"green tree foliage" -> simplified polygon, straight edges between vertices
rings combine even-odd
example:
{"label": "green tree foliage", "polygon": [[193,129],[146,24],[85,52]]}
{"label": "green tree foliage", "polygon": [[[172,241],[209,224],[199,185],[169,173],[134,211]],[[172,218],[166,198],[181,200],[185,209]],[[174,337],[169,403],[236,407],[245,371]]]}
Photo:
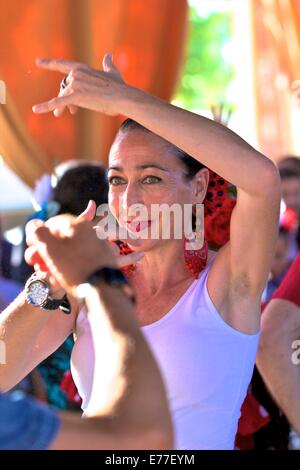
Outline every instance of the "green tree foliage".
{"label": "green tree foliage", "polygon": [[228,87],[234,76],[234,68],[232,64],[224,59],[222,52],[223,47],[229,42],[232,34],[232,18],[230,12],[215,12],[205,17],[199,16],[195,8],[191,6],[190,11],[190,26],[188,38],[186,58],[179,87],[173,101],[174,103],[187,109],[209,109],[211,105],[226,101],[226,94]]}

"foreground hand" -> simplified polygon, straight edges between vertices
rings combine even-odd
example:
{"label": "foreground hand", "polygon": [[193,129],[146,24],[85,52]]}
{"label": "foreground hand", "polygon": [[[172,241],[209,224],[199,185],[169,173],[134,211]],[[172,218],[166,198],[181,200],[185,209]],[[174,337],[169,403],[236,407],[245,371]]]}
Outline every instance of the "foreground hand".
{"label": "foreground hand", "polygon": [[[35,272],[48,273],[49,269],[40,255],[36,247],[32,241],[32,236],[35,231],[37,227],[44,226],[48,227],[54,235],[58,235],[62,232],[63,228],[63,224],[61,224],[61,218],[54,217],[45,222],[38,220],[31,220],[26,226],[26,242],[29,248],[25,252],[25,259],[28,264],[34,266]],[[90,201],[87,207],[84,212],[77,217],[77,221],[87,221],[91,222],[95,217],[97,208],[95,201]]]}
{"label": "foreground hand", "polygon": [[36,264],[38,258],[39,264],[43,263],[42,270],[48,272],[56,283],[72,293],[75,286],[85,281],[91,273],[102,266],[123,267],[127,265],[134,264],[143,257],[143,253],[133,253],[125,257],[115,255],[107,242],[97,238],[95,231],[90,223],[86,218],[91,215],[91,209],[87,209],[80,219],[69,215],[61,215],[49,220],[46,224],[40,221],[30,221],[26,228],[27,240],[30,246],[25,254],[26,260],[29,264]]}
{"label": "foreground hand", "polygon": [[[35,243],[35,233],[38,228],[44,226],[48,228],[53,235],[64,238],[66,233],[65,230],[69,231],[69,215],[61,215],[49,219],[46,223],[39,220],[31,220],[26,226],[26,242],[29,247],[25,253],[25,259],[28,264],[34,266],[36,271],[47,272],[49,271],[45,262],[39,253]],[[132,253],[126,256],[121,256],[118,247],[114,244],[110,242],[109,247],[113,252],[117,266],[121,268],[134,264],[143,257],[143,253]],[[96,205],[94,201],[90,201],[85,211],[79,216],[77,218],[71,217],[78,222],[92,222],[96,214]],[[99,240],[93,227],[93,229],[94,236],[99,243]]]}
{"label": "foreground hand", "polygon": [[[98,268],[102,266],[116,266],[116,262],[114,257],[109,248],[105,242],[97,239],[93,229],[89,223],[85,221],[78,221],[72,216],[64,215],[55,217],[56,227],[55,233],[45,225],[36,225],[31,232],[31,243],[33,243],[51,275],[55,278],[60,285],[69,291],[81,283]],[[59,230],[56,228],[60,226]]]}
{"label": "foreground hand", "polygon": [[57,60],[37,59],[36,63],[40,67],[49,70],[57,71],[67,75],[66,81],[67,85],[65,89],[60,91],[59,96],[48,101],[34,106],[32,110],[36,113],[45,113],[53,111],[59,117],[67,106],[73,114],[76,112],[76,108],[79,107],[104,113],[108,115],[116,115],[120,114],[120,101],[125,93],[124,89],[125,83],[119,71],[113,62],[111,54],[105,54],[103,61],[103,71],[96,70],[84,64],[76,62],[64,60]]}

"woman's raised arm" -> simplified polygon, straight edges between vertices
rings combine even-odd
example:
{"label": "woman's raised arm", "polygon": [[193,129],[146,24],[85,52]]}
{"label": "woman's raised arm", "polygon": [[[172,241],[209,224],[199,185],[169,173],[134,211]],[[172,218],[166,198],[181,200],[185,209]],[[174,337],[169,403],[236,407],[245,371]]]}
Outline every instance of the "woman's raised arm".
{"label": "woman's raised arm", "polygon": [[[236,186],[238,195],[237,202],[231,218],[230,241],[218,255],[214,264],[218,273],[214,275],[211,269],[208,287],[219,311],[223,304],[224,316],[229,319],[226,311],[230,312],[230,324],[244,332],[253,333],[257,331],[259,323],[258,305],[269,271],[277,235],[281,191],[278,172],[273,162],[257,151],[231,130],[220,124],[211,120],[167,103],[143,91],[125,84],[119,71],[113,63],[111,54],[107,54],[103,61],[103,71],[98,71],[79,63],[60,60],[38,60],[38,65],[43,68],[62,72],[67,76],[65,81],[67,85],[63,95],[33,108],[35,112],[42,113],[72,105],[97,111],[110,115],[122,114],[131,118],[158,135],[174,144]],[[226,289],[219,289],[225,278]],[[214,288],[215,284],[219,286],[218,291]]]}

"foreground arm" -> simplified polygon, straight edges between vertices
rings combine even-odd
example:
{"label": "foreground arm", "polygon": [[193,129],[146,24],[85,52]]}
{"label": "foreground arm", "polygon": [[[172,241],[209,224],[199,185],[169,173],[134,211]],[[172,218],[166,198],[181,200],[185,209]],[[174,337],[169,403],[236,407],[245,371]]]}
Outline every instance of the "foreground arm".
{"label": "foreground arm", "polygon": [[[124,292],[116,287],[101,284],[90,288],[86,300],[88,315],[91,325],[95,355],[95,365],[92,395],[87,418],[82,420],[70,415],[63,415],[61,429],[52,445],[54,449],[131,449],[171,448],[172,444],[172,429],[165,391],[158,367],[137,323],[132,303]],[[97,239],[91,226],[86,223],[76,223],[70,218],[70,229],[67,236],[62,239],[53,236],[46,227],[38,227],[35,234],[36,245],[39,252],[45,261],[51,273],[69,293],[74,294],[77,285],[85,281],[87,276],[102,266],[116,266],[116,260],[105,243]],[[74,256],[80,248],[82,257]]]}
{"label": "foreground arm", "polygon": [[0,390],[5,392],[9,390],[18,383],[41,362],[56,350],[72,332],[75,322],[76,303],[72,303],[72,315],[64,315],[60,310],[54,311],[47,311],[36,308],[27,304],[24,291],[15,301],[0,314],[0,340],[3,346],[4,356],[0,362]]}

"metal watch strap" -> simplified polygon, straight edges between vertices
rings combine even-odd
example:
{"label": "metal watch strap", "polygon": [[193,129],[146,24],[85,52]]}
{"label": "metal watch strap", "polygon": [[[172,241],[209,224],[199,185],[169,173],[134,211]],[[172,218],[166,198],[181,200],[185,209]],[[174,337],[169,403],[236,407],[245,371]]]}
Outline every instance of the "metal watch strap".
{"label": "metal watch strap", "polygon": [[68,295],[65,295],[60,304],[59,308],[62,312],[66,314],[70,314],[71,312],[71,305],[67,296]]}
{"label": "metal watch strap", "polygon": [[46,310],[55,310],[59,308],[61,306],[62,302],[66,296],[65,296],[61,299],[54,299],[49,296],[48,298],[42,306],[41,308],[42,308]]}
{"label": "metal watch strap", "polygon": [[[63,313],[68,314],[72,313],[71,312],[71,305],[68,298],[66,294],[60,299],[55,299],[50,295],[48,295],[48,297],[44,303],[44,304],[40,306],[41,309],[46,310],[55,310],[60,309]],[[35,282],[33,281],[39,280],[45,283],[46,281],[38,276],[36,272],[30,276],[30,277],[26,283],[25,288],[31,282]]]}

